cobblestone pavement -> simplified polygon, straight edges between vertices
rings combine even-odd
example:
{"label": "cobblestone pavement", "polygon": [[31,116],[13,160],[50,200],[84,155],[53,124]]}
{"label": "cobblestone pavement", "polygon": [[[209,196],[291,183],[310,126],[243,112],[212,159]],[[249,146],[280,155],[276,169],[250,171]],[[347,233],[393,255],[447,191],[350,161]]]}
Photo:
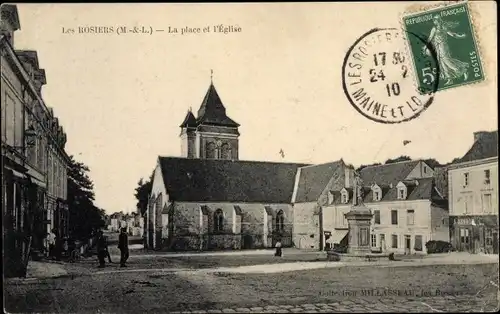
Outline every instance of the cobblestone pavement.
{"label": "cobblestone pavement", "polygon": [[377,301],[364,299],[350,300],[342,301],[331,303],[306,304],[300,305],[272,305],[261,307],[244,307],[206,310],[178,311],[169,313],[340,313],[353,312],[358,313],[389,312],[397,313],[406,312],[424,313],[435,312],[496,312],[498,309],[498,301],[477,297],[476,298],[468,296],[458,297],[450,296],[448,297],[437,297],[423,298],[419,300],[386,299]]}

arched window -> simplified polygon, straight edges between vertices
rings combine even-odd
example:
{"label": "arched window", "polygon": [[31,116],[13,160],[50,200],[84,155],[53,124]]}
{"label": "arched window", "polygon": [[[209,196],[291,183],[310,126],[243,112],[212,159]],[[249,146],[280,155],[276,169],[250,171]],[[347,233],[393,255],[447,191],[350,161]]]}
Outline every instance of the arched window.
{"label": "arched window", "polygon": [[221,209],[217,209],[214,214],[214,232],[222,232],[223,230],[224,219],[222,210]]}
{"label": "arched window", "polygon": [[285,219],[283,210],[281,210],[277,213],[276,220],[276,231],[280,232],[283,231],[284,231],[284,221]]}
{"label": "arched window", "polygon": [[225,143],[221,145],[221,159],[225,159],[226,160],[231,159],[231,151],[230,147],[228,143]]}
{"label": "arched window", "polygon": [[206,148],[206,158],[209,159],[215,159],[216,157],[216,150],[215,143],[211,142],[208,142]]}

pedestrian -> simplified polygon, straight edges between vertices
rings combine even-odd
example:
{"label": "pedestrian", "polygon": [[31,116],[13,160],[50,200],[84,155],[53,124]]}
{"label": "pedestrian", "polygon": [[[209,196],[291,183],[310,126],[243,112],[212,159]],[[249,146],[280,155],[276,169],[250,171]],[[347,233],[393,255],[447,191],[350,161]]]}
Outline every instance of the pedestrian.
{"label": "pedestrian", "polygon": [[[106,251],[107,255],[108,261],[110,264],[113,263],[111,259],[110,253],[109,250]],[[106,240],[106,243],[108,243],[108,238],[105,236],[104,236]]]}
{"label": "pedestrian", "polygon": [[49,258],[54,258],[56,239],[55,233],[55,229],[52,229],[51,232],[48,233],[47,238],[48,248],[49,254]]}
{"label": "pedestrian", "polygon": [[107,240],[104,236],[102,231],[99,231],[98,234],[97,245],[97,249],[99,264],[98,268],[104,268],[105,266],[105,259],[108,255],[109,254],[108,249]]}
{"label": "pedestrian", "polygon": [[119,236],[119,241],[118,248],[120,249],[121,255],[120,263],[120,267],[126,267],[126,262],[129,256],[128,240],[128,236],[126,232],[127,228],[121,228],[121,232]]}
{"label": "pedestrian", "polygon": [[281,239],[278,239],[275,245],[276,250],[275,255],[275,256],[280,257],[282,256],[282,248]]}

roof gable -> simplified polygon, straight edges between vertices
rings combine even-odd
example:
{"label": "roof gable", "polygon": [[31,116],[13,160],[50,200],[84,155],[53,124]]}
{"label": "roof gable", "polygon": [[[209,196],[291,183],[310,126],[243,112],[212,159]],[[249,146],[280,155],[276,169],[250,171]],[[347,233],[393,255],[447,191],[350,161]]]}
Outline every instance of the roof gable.
{"label": "roof gable", "polygon": [[360,170],[361,179],[362,179],[365,186],[370,186],[373,184],[385,185],[396,184],[400,181],[404,180],[412,171],[419,163],[421,161],[407,161],[403,162],[393,163],[388,164],[373,166],[368,166]]}
{"label": "roof gable", "polygon": [[302,167],[300,172],[300,176],[297,188],[297,195],[295,201],[296,203],[317,201],[325,189],[332,178],[336,173],[339,177],[344,174],[342,173],[344,164],[342,160],[318,165]]}
{"label": "roof gable", "polygon": [[498,157],[498,131],[494,131],[492,132],[480,132],[482,133],[478,140],[475,141],[472,146],[469,150],[458,162],[465,162],[483,159],[494,157]]}
{"label": "roof gable", "polygon": [[305,164],[267,162],[223,160],[194,159],[171,157],[159,157],[164,184],[172,201],[213,202],[241,202],[264,203],[290,203],[292,195],[297,169]]}
{"label": "roof gable", "polygon": [[226,109],[223,104],[212,82],[207,92],[198,111],[197,124],[207,124],[227,126],[238,127],[240,125],[226,115]]}
{"label": "roof gable", "polygon": [[181,124],[180,127],[195,127],[196,125],[196,119],[194,115],[191,110],[189,110],[185,118]]}

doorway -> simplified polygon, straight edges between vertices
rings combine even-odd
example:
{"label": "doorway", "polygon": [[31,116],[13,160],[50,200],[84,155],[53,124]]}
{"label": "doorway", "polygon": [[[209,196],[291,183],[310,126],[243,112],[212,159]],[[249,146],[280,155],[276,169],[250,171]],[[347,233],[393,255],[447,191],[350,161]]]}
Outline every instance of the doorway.
{"label": "doorway", "polygon": [[460,251],[463,251],[470,252],[472,248],[471,239],[471,233],[472,233],[470,228],[459,228],[460,242]]}
{"label": "doorway", "polygon": [[407,255],[411,254],[411,235],[405,235],[405,255]]}
{"label": "doorway", "polygon": [[380,245],[382,252],[385,252],[386,251],[385,240],[385,234],[380,234]]}

